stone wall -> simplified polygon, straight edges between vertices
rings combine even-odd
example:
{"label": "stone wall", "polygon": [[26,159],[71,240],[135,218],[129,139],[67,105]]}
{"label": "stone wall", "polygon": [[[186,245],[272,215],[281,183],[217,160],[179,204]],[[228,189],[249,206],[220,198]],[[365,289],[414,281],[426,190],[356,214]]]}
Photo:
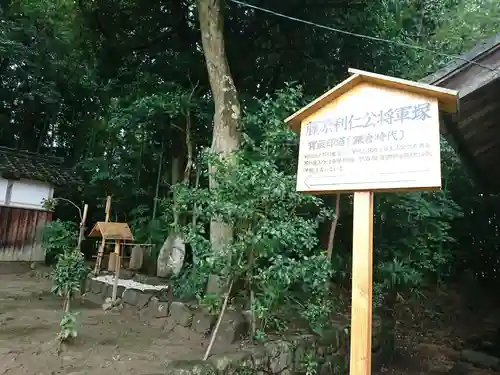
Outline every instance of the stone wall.
{"label": "stone wall", "polygon": [[[306,334],[278,337],[269,340],[261,345],[251,346],[246,345],[237,352],[221,355],[215,355],[206,361],[173,361],[168,364],[165,374],[176,375],[198,374],[203,375],[215,374],[220,375],[287,374],[305,374],[338,375],[347,374],[348,364],[348,322],[338,319],[332,327],[321,335]],[[124,305],[137,308],[142,319],[165,319],[165,325],[181,325],[208,337],[215,324],[215,317],[206,314],[197,306],[175,301],[170,301],[166,292],[162,290],[142,290],[119,287],[118,294]],[[217,340],[234,344],[247,335],[249,328],[248,314],[228,310],[218,331]],[[101,304],[112,294],[112,285],[89,279],[86,285],[86,298],[95,303]],[[376,320],[373,330],[373,352],[372,363],[374,367],[379,367],[379,361],[384,355],[384,351],[382,325]]]}

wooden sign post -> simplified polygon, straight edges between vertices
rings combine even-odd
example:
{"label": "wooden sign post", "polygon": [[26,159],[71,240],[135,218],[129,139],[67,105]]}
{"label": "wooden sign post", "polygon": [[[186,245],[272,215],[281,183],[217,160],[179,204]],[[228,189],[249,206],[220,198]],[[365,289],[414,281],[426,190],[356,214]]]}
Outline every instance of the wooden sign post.
{"label": "wooden sign post", "polygon": [[354,193],[352,288],[350,364],[350,375],[371,375],[373,244],[373,206],[374,192],[390,192],[436,190],[441,189],[440,143],[440,111],[456,112],[458,107],[456,91],[353,69],[349,69],[350,77],[284,121],[300,135],[299,155],[297,178],[297,191],[314,194]]}

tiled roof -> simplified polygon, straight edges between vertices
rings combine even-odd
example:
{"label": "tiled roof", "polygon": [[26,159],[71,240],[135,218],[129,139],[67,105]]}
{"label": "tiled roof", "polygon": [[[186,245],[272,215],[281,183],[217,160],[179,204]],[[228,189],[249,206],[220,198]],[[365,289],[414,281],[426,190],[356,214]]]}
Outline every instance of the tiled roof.
{"label": "tiled roof", "polygon": [[79,180],[76,174],[73,170],[62,167],[63,162],[63,158],[50,157],[25,151],[20,151],[0,146],[0,175],[10,178],[22,178],[46,182],[56,185],[64,185],[77,183]]}

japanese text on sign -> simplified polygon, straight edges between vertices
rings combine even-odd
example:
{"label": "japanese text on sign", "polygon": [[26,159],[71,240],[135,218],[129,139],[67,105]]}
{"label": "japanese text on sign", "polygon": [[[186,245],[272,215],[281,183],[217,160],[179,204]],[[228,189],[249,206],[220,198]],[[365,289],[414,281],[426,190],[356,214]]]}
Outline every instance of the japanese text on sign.
{"label": "japanese text on sign", "polygon": [[350,113],[346,111],[333,111],[318,118],[314,118],[303,125],[301,132],[297,186],[298,191],[348,190],[355,189],[390,189],[397,184],[410,188],[419,184],[422,179],[432,176],[433,186],[440,184],[439,147],[439,135],[437,103],[420,99],[409,98],[404,105],[372,110],[366,110],[361,113]]}
{"label": "japanese text on sign", "polygon": [[413,105],[405,106],[397,108],[385,110],[381,110],[377,112],[366,112],[362,115],[355,115],[353,114],[337,118],[320,121],[312,121],[306,125],[306,136],[319,135],[349,131],[358,128],[375,128],[379,126],[402,124],[408,120],[412,121],[416,120],[421,121],[431,118],[430,113],[430,109],[431,103],[425,102]]}

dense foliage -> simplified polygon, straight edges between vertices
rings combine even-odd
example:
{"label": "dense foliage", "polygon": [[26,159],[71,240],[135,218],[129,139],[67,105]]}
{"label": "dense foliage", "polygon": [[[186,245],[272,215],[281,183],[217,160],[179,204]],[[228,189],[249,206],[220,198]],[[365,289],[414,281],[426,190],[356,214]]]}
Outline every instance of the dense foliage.
{"label": "dense foliage", "polygon": [[[84,188],[63,187],[59,194],[90,204],[89,223],[101,219],[106,195],[113,194],[112,219],[131,222],[137,241],[152,241],[152,259],[170,231],[176,213],[182,216],[175,230],[181,229],[197,261],[182,273],[177,294],[202,297],[207,274],[214,273],[243,283],[238,290],[265,327],[280,325],[276,318],[293,306],[313,328],[319,327],[328,307],[323,301],[330,300],[327,279],[348,287],[350,272],[352,197],[342,196],[332,259],[326,259],[324,235],[332,219],[333,197],[313,197],[295,194],[294,181],[297,152],[297,137],[284,127],[282,120],[306,102],[345,77],[349,66],[418,80],[450,59],[424,50],[331,32],[229,3],[225,13],[225,41],[231,71],[243,105],[242,148],[229,160],[219,160],[204,149],[211,144],[213,107],[205,62],[200,47],[200,32],[192,0],[173,1],[167,6],[158,1],[112,0],[106,2],[17,0],[2,1],[0,12],[0,145],[64,156],[69,165],[75,165],[84,179]],[[466,174],[454,152],[443,139],[443,165],[444,187],[443,192],[376,195],[375,250],[377,302],[394,293],[418,292],[424,285],[448,280],[468,270],[482,277],[496,278],[498,221],[495,210],[499,197],[483,195]],[[456,54],[500,30],[497,22],[500,11],[496,0],[374,1],[341,2],[337,1],[270,0],[258,2],[260,6],[325,25]],[[235,226],[234,240],[228,245],[224,257],[214,255],[206,234],[209,222],[216,217]],[[56,221],[49,229],[66,240],[69,228]],[[55,214],[63,220],[79,220],[58,207]],[[47,252],[64,253],[59,244],[47,242]],[[209,173],[219,184],[217,191],[207,189]],[[218,167],[208,172],[207,160]]]}
{"label": "dense foliage", "polygon": [[63,221],[59,219],[56,219],[45,226],[42,231],[42,244],[46,258],[46,263],[51,264],[56,261],[58,256],[65,253],[70,248],[76,246],[78,234],[75,223],[68,221]]}

